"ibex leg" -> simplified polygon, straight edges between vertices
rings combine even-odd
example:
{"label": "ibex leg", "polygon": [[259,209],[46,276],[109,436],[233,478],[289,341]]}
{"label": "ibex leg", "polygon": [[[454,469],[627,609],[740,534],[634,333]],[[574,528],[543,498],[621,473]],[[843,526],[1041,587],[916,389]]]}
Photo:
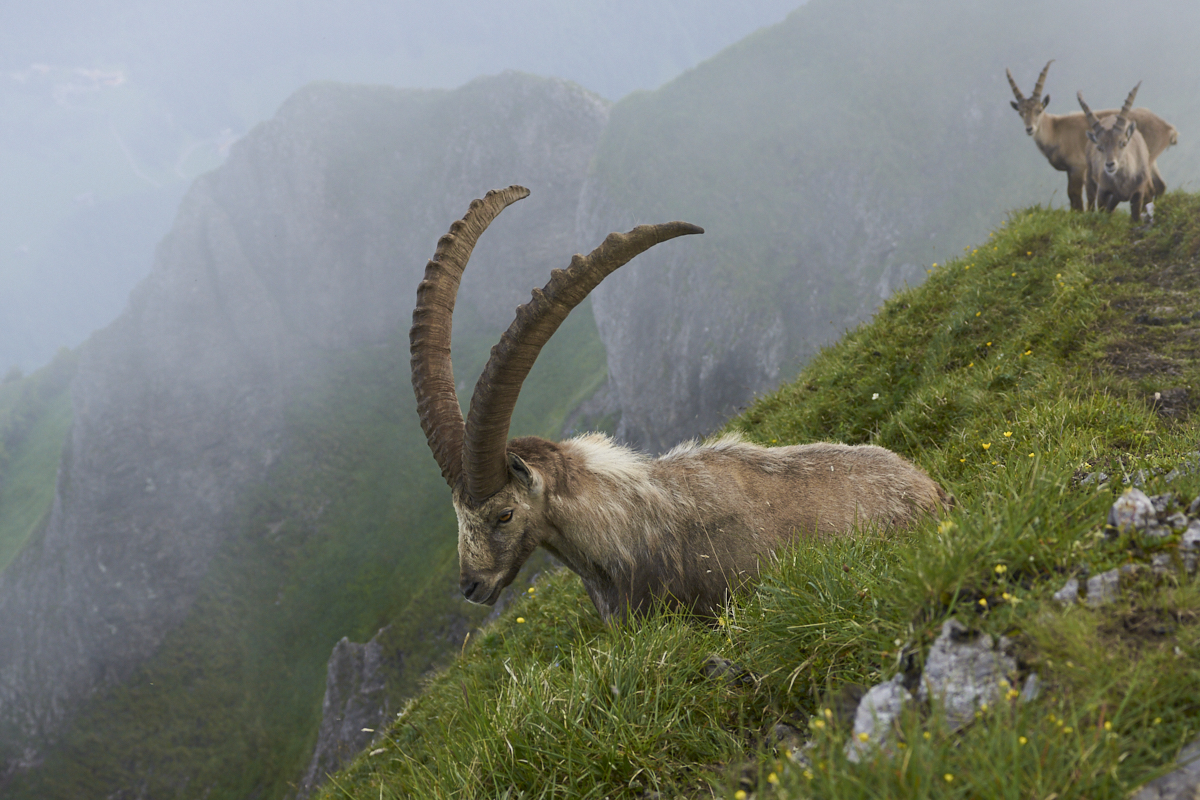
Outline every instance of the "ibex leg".
{"label": "ibex leg", "polygon": [[[1068,175],[1068,186],[1067,193],[1069,200],[1071,210],[1076,211],[1082,211],[1084,207],[1082,197],[1084,182],[1084,176],[1076,172],[1070,172]],[[1091,197],[1092,193],[1089,186],[1089,209],[1091,205]]]}

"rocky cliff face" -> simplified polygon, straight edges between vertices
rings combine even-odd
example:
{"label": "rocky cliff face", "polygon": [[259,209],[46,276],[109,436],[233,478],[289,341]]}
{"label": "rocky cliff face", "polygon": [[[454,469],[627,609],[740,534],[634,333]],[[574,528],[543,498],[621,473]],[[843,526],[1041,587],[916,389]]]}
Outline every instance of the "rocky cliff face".
{"label": "rocky cliff face", "polygon": [[[617,437],[658,453],[686,439],[704,437],[747,406],[756,394],[771,390],[825,344],[870,315],[878,303],[906,281],[914,285],[925,272],[893,256],[900,238],[923,220],[905,209],[876,209],[869,200],[874,188],[865,180],[861,186],[843,185],[825,195],[827,202],[820,219],[799,219],[770,245],[767,263],[754,263],[754,255],[740,257],[719,215],[703,212],[688,219],[707,228],[706,236],[651,250],[608,279],[593,293],[593,309],[608,356],[610,383],[620,415]],[[584,238],[599,240],[601,230],[624,229],[651,219],[634,220],[627,206],[612,199],[600,181],[591,181],[585,191],[579,219]]]}
{"label": "rocky cliff face", "polygon": [[498,225],[464,285],[462,308],[481,325],[507,325],[514,306],[570,252],[577,196],[609,109],[601,99],[565,82],[507,73],[443,93],[317,84],[299,93],[237,146],[224,167],[198,180],[183,202],[173,230],[158,248],[152,273],[133,293],[125,313],[84,345],[73,390],[74,424],[61,462],[56,499],[48,525],[0,578],[0,747],[11,768],[36,764],[38,744],[49,740],[92,693],[129,675],[187,614],[211,559],[226,537],[237,503],[288,446],[284,416],[287,400],[344,349],[382,341],[408,323],[415,286],[438,237],[483,189],[521,182],[537,190]]}

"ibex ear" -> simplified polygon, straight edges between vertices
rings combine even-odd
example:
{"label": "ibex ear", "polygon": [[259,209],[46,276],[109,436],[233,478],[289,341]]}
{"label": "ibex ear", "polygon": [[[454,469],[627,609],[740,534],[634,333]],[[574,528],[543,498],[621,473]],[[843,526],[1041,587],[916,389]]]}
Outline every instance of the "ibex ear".
{"label": "ibex ear", "polygon": [[1015,101],[1010,101],[1010,105],[1011,105],[1013,109],[1019,111],[1019,106],[1017,102]]}
{"label": "ibex ear", "polygon": [[1091,142],[1096,143],[1097,141],[1097,136],[1094,130],[1088,130],[1086,134],[1088,138]]}
{"label": "ibex ear", "polygon": [[1135,133],[1136,129],[1136,121],[1131,120],[1128,125],[1126,129],[1126,137],[1129,138]]}
{"label": "ibex ear", "polygon": [[511,478],[519,482],[526,490],[530,490],[533,486],[533,476],[529,467],[524,460],[514,453],[509,452],[507,455],[507,464],[509,473]]}
{"label": "ibex ear", "polygon": [[1043,98],[1042,103],[1043,109],[1045,109],[1048,105],[1050,101],[1050,97],[1048,94]]}

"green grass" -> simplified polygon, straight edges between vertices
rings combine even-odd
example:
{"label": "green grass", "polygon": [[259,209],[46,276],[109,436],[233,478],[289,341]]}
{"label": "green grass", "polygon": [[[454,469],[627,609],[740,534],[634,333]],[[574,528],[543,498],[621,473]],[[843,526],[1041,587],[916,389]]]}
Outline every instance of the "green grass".
{"label": "green grass", "polygon": [[46,521],[54,499],[57,471],[63,447],[72,419],[69,385],[75,371],[76,355],[64,349],[49,365],[27,377],[19,377],[14,373],[13,378],[0,385],[0,570],[7,566],[30,538],[40,532]]}
{"label": "green grass", "polygon": [[[766,444],[830,439],[886,445],[918,461],[957,496],[955,510],[905,533],[856,536],[786,552],[753,592],[739,598],[715,626],[664,615],[613,630],[602,625],[575,576],[561,572],[544,578],[407,707],[376,747],[326,785],[324,798],[611,797],[734,797],[739,790],[761,797],[1120,797],[1161,772],[1200,728],[1194,688],[1200,675],[1200,589],[1188,578],[1142,578],[1106,609],[1061,608],[1049,598],[1071,574],[1104,569],[1146,556],[1127,539],[1103,536],[1104,517],[1126,474],[1149,473],[1148,493],[1170,490],[1189,500],[1200,492],[1200,475],[1187,475],[1166,486],[1161,476],[1198,447],[1194,422],[1157,415],[1150,402],[1154,392],[1200,385],[1200,321],[1190,316],[1200,297],[1200,196],[1174,193],[1161,200],[1151,230],[1133,229],[1127,215],[1078,214],[1034,208],[1016,212],[979,246],[932,270],[925,285],[894,295],[874,318],[819,354],[794,382],[761,399],[726,427]],[[929,709],[914,708],[902,719],[903,746],[895,757],[847,763],[842,700],[847,690],[918,671],[933,639],[947,617],[1014,640],[1023,676],[1035,670],[1045,685],[1038,701],[989,707],[966,730],[952,734]],[[782,721],[811,735],[810,764],[797,765],[772,749],[770,731]],[[758,680],[729,685],[703,677],[702,663],[714,651],[749,669]],[[1114,477],[1105,486],[1078,485],[1077,477],[1101,467]]]}

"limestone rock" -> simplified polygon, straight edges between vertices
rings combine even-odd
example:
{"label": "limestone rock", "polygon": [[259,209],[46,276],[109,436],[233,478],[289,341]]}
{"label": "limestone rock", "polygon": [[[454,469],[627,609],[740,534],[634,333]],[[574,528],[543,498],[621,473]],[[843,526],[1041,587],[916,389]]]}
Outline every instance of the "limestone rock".
{"label": "limestone rock", "polygon": [[852,734],[845,748],[847,759],[856,763],[876,752],[890,755],[894,752],[895,732],[893,724],[904,708],[912,699],[912,695],[903,685],[903,674],[898,674],[889,681],[871,688],[862,699],[856,712]]}
{"label": "limestone rock", "polygon": [[1177,760],[1179,767],[1172,772],[1148,783],[1132,796],[1132,800],[1194,800],[1200,796],[1200,740],[1196,740],[1187,746],[1180,754]]}
{"label": "limestone rock", "polygon": [[931,647],[920,682],[918,697],[922,702],[937,698],[943,709],[947,725],[951,730],[960,728],[973,720],[975,713],[983,703],[993,704],[1003,696],[1001,681],[1011,681],[1017,670],[1016,660],[1008,653],[1009,643],[1003,636],[998,642],[987,634],[973,635],[959,620],[951,619],[944,623],[941,634]]}
{"label": "limestone rock", "polygon": [[1122,532],[1132,529],[1142,530],[1157,522],[1157,513],[1150,499],[1144,492],[1135,488],[1127,491],[1118,498],[1111,507],[1108,517],[1108,525],[1116,531]]}
{"label": "limestone rock", "polygon": [[376,735],[389,720],[383,650],[379,642],[382,632],[365,644],[352,643],[344,636],[334,648],[327,666],[326,689],[322,705],[322,720],[314,753],[297,795],[298,800],[307,800],[324,781],[326,776],[337,771],[350,762]]}

